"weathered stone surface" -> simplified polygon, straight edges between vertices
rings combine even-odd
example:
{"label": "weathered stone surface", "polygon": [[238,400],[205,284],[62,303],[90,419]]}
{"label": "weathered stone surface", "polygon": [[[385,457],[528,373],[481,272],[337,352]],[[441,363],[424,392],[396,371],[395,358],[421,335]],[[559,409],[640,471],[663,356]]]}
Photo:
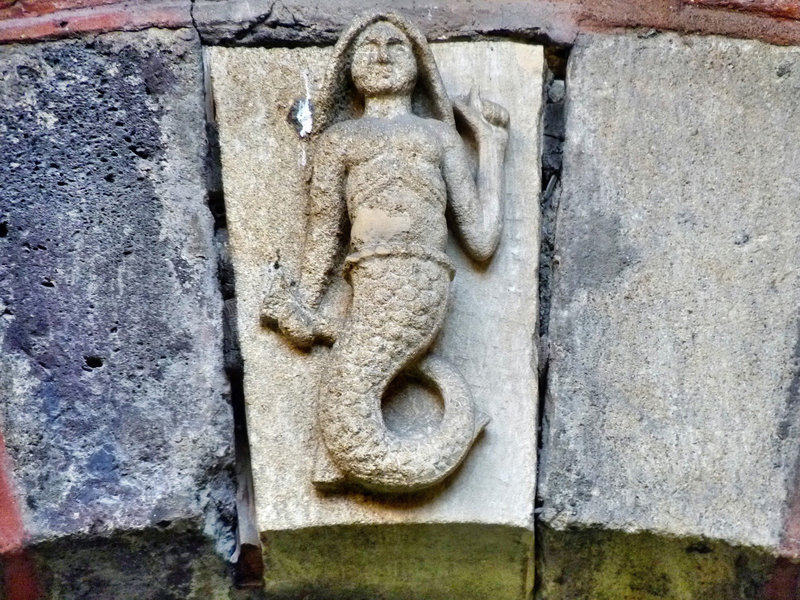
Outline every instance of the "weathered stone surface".
{"label": "weathered stone surface", "polygon": [[264,538],[268,545],[266,597],[289,600],[300,596],[309,600],[370,600],[377,598],[400,600],[423,598],[432,600],[501,598],[528,599],[533,585],[533,532],[524,529],[495,526],[460,524],[396,524],[380,526],[368,525],[272,532]]}
{"label": "weathered stone surface", "polygon": [[511,32],[536,38],[552,37],[564,41],[575,35],[574,7],[567,3],[554,4],[515,0],[500,0],[491,4],[405,0],[343,0],[333,3],[316,0],[294,0],[277,3],[271,0],[230,1],[210,0],[197,0],[193,12],[198,28],[204,41],[214,43],[254,44],[266,39],[311,42],[335,42],[343,28],[358,14],[370,10],[381,11],[394,10],[414,19],[423,28],[430,39],[440,39],[496,33]]}
{"label": "weathered stone surface", "polygon": [[125,532],[109,537],[63,538],[38,544],[21,555],[3,558],[0,562],[0,596],[5,600],[127,600],[157,599],[172,600],[229,600],[231,593],[231,581],[227,563],[215,552],[214,541],[195,528],[178,526]]}
{"label": "weathered stone surface", "polygon": [[[315,402],[328,349],[317,345],[309,355],[298,351],[279,335],[259,324],[267,274],[278,266],[296,277],[302,264],[306,222],[305,169],[310,156],[306,141],[298,136],[297,100],[309,97],[314,102],[330,49],[256,49],[212,48],[209,57],[220,133],[231,255],[236,273],[240,340],[242,347],[257,512],[269,563],[272,532],[285,540],[291,531],[317,527],[321,536],[357,535],[345,526],[398,523],[483,524],[505,526],[517,540],[531,527],[536,443],[536,272],[538,249],[539,131],[542,85],[542,49],[515,43],[457,43],[432,46],[448,91],[464,95],[474,83],[482,89],[484,99],[500,101],[510,110],[512,126],[506,161],[506,217],[499,249],[485,268],[477,269],[452,240],[447,251],[456,266],[451,308],[435,350],[453,361],[467,379],[479,408],[493,419],[458,472],[443,485],[413,498],[389,500],[361,494],[321,494],[311,484],[318,436],[315,431]],[[387,422],[399,429],[415,418],[436,428],[436,403],[423,393],[411,389],[384,407]],[[506,588],[510,597],[517,597],[528,575],[524,542],[516,546],[517,587]],[[334,311],[347,306],[347,285],[338,273],[325,306]],[[299,585],[298,574],[277,570],[271,575],[289,585]],[[443,558],[430,549],[431,560]],[[379,532],[375,544],[386,542]]]}
{"label": "weathered stone surface", "polygon": [[225,556],[232,550],[233,492],[231,485],[233,425],[223,369],[221,303],[217,280],[212,219],[206,203],[205,176],[206,151],[201,49],[194,31],[151,31],[134,34],[110,34],[78,41],[0,47],[0,146],[2,150],[0,222],[0,428],[5,437],[13,484],[29,544],[67,544],[75,536],[111,537],[122,532],[174,525],[207,536],[207,544]]}
{"label": "weathered stone surface", "polygon": [[556,529],[586,524],[628,532],[646,530],[680,536],[699,536],[797,557],[796,471],[800,449],[798,326],[800,298],[800,178],[795,174],[800,155],[800,50],[723,39],[659,35],[647,38],[594,36],[581,38],[570,59],[563,182],[555,249],[557,263],[550,316],[550,359],[540,483],[543,521]]}
{"label": "weathered stone surface", "polygon": [[[774,18],[771,13],[702,8],[680,0],[595,0],[588,2],[581,0],[497,0],[482,2],[459,0],[344,0],[333,2],[323,0],[195,0],[192,15],[204,42],[247,45],[280,42],[297,43],[322,43],[335,41],[341,29],[357,14],[366,10],[396,10],[416,19],[430,39],[439,39],[504,35],[571,45],[579,32],[606,31],[622,28],[650,28],[758,38],[775,43],[800,44],[800,23],[789,19]],[[757,5],[788,4],[791,0],[758,0]]]}
{"label": "weathered stone surface", "polygon": [[631,0],[624,2],[613,0],[558,0],[496,0],[478,3],[461,0],[340,0],[336,2],[312,0],[140,0],[134,3],[127,0],[0,0],[0,43],[22,40],[63,38],[90,32],[118,30],[139,30],[150,26],[172,28],[196,25],[204,41],[211,44],[318,43],[334,41],[342,27],[356,14],[366,10],[399,10],[417,19],[432,38],[439,39],[507,35],[539,42],[572,44],[578,32],[607,31],[622,28],[648,28],[749,37],[782,44],[800,44],[800,26],[797,22],[798,9],[795,0]]}

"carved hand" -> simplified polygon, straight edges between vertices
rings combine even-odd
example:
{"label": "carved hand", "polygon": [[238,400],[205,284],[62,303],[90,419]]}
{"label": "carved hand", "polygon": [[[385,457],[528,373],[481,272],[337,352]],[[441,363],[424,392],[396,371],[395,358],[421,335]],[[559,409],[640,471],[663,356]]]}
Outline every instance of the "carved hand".
{"label": "carved hand", "polygon": [[261,309],[261,321],[262,325],[280,332],[296,347],[303,350],[309,350],[315,341],[330,345],[335,341],[334,327],[326,319],[316,312],[309,309],[301,299],[295,289],[288,282],[281,271],[274,271]]}
{"label": "carved hand", "polygon": [[473,132],[479,143],[492,142],[497,145],[499,150],[504,151],[508,140],[509,115],[506,109],[495,103],[481,98],[478,90],[474,87],[467,97],[459,97],[452,99],[455,114],[462,119]]}

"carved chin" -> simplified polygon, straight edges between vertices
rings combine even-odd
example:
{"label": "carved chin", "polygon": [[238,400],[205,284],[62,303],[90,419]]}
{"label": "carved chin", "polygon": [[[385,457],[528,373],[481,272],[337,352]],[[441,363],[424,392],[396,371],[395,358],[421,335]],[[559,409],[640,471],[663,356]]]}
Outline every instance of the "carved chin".
{"label": "carved chin", "polygon": [[358,74],[354,67],[353,81],[356,88],[365,96],[370,96],[391,94],[410,93],[413,89],[416,79],[416,69],[398,68],[394,66],[384,65],[370,65],[369,69],[358,69]]}
{"label": "carved chin", "polygon": [[357,87],[361,93],[367,96],[374,96],[392,94],[410,93],[413,89],[414,79],[398,78],[395,74],[384,76],[374,74],[367,79],[359,83]]}

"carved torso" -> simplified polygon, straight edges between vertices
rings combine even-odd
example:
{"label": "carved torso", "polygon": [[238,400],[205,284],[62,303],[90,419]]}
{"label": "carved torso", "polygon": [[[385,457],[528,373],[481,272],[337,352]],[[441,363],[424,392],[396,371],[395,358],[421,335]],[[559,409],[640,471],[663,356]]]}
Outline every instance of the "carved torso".
{"label": "carved torso", "polygon": [[347,171],[345,186],[345,195],[351,225],[350,238],[350,253],[363,252],[380,245],[416,245],[432,250],[443,250],[447,237],[445,214],[447,191],[441,170],[442,157],[444,152],[443,127],[440,122],[410,115],[393,120],[365,118],[345,122],[331,128],[328,134],[336,136]]}

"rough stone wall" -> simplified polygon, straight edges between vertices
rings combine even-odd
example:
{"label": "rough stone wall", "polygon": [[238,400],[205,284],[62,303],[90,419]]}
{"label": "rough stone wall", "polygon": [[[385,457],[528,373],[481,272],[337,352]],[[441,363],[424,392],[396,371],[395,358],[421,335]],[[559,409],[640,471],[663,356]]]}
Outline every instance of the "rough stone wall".
{"label": "rough stone wall", "polygon": [[[232,416],[222,361],[222,311],[212,219],[207,203],[205,122],[200,41],[192,29],[107,34],[83,40],[0,46],[0,147],[4,158],[0,248],[0,422],[25,545],[34,548],[56,580],[81,556],[86,563],[126,564],[121,555],[109,561],[102,548],[109,544],[130,555],[134,570],[140,545],[153,545],[151,535],[170,543],[159,554],[188,553],[186,535],[205,544],[194,559],[230,555],[234,544]],[[68,592],[57,585],[64,597],[87,597],[73,581]],[[190,579],[191,560],[177,569]],[[110,597],[92,586],[94,597]],[[136,597],[135,585],[123,597]],[[155,571],[144,579],[159,581]]]}

